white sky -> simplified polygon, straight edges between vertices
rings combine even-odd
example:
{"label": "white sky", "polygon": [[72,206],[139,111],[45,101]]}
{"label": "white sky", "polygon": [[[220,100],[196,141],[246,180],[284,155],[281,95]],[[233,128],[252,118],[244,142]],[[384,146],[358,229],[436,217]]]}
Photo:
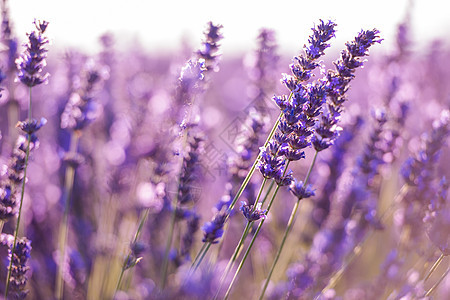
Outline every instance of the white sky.
{"label": "white sky", "polygon": [[[116,40],[121,44],[137,39],[150,50],[173,49],[180,46],[183,38],[188,40],[195,46],[200,42],[206,23],[211,20],[224,26],[223,52],[247,51],[254,47],[254,41],[260,27],[274,28],[282,51],[294,47],[296,51],[302,47],[314,23],[321,19],[332,19],[338,24],[337,41],[339,45],[353,38],[360,29],[378,28],[381,32],[387,47],[391,46],[396,26],[404,17],[409,0],[380,0],[376,1],[350,0],[328,0],[320,1],[288,0],[284,1],[266,0],[253,1],[239,0],[218,1],[194,0],[119,0],[10,0],[10,13],[14,23],[16,35],[23,39],[32,28],[33,18],[44,19],[50,22],[48,33],[54,47],[64,47],[73,46],[90,51],[96,51],[98,36],[107,31],[117,33]],[[443,0],[416,0],[412,13],[414,40],[422,49],[434,38],[447,36],[450,28],[449,1]]]}

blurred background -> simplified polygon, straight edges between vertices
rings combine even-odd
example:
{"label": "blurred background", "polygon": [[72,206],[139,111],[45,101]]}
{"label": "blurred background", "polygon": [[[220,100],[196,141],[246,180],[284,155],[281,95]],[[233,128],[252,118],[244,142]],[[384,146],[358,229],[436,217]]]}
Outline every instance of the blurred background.
{"label": "blurred background", "polygon": [[[403,207],[393,201],[405,180],[399,175],[402,164],[420,150],[422,134],[429,132],[443,110],[450,108],[449,17],[448,1],[429,0],[335,1],[204,1],[85,0],[71,1],[43,0],[9,0],[3,17],[11,22],[11,41],[3,31],[0,67],[9,69],[0,100],[0,165],[7,165],[18,133],[15,123],[26,118],[29,90],[16,79],[15,58],[21,53],[34,19],[50,21],[46,32],[51,42],[44,71],[50,74],[48,85],[33,87],[33,118],[45,117],[49,122],[39,131],[40,147],[32,156],[24,200],[23,235],[32,241],[28,288],[32,299],[51,299],[60,263],[58,232],[63,216],[67,162],[77,163],[69,145],[74,131],[62,126],[63,114],[71,108],[73,96],[82,93],[88,72],[99,72],[99,82],[85,111],[93,123],[80,134],[78,153],[82,159],[75,175],[67,249],[66,299],[97,299],[113,297],[124,259],[130,250],[130,241],[145,210],[150,214],[140,237],[143,260],[133,269],[126,272],[119,299],[177,299],[190,292],[188,299],[207,299],[217,290],[218,279],[242,232],[244,217],[238,212],[229,224],[229,235],[208,259],[216,264],[185,286],[180,283],[193,257],[202,246],[202,226],[213,218],[216,206],[229,196],[229,158],[240,157],[242,148],[235,133],[244,128],[243,133],[251,132],[246,120],[251,111],[262,108],[272,125],[280,112],[270,97],[287,93],[280,81],[281,73],[289,73],[292,57],[301,53],[314,25],[321,19],[337,22],[337,32],[323,58],[325,68],[331,68],[348,41],[352,41],[361,30],[379,29],[383,42],[372,47],[362,70],[358,70],[348,92],[343,127],[348,127],[360,117],[365,122],[348,151],[332,201],[337,203],[336,211],[352,186],[349,182],[375,126],[371,113],[375,107],[385,107],[391,119],[384,136],[393,146],[379,161],[383,166],[373,179],[365,183],[375,191],[377,212],[390,211],[402,216]],[[385,286],[383,296],[402,294],[404,289],[428,289],[444,272],[442,265],[426,285],[410,279],[423,274],[441,253],[437,246],[421,231],[416,239],[403,237],[409,228],[391,216],[383,221],[386,230],[377,231],[334,287],[341,299],[371,299],[363,292]],[[177,131],[188,107],[176,98],[181,69],[204,47],[208,21],[223,25],[218,68],[206,75],[205,90],[196,103],[204,140],[200,166],[203,174],[192,186],[195,203],[186,207],[192,213],[177,220],[168,273],[168,288],[159,292],[162,262],[169,252],[165,247],[173,210],[171,201],[180,190],[175,179],[180,173],[180,148]],[[258,253],[244,269],[235,294],[242,298],[256,296],[276,252],[294,201],[287,189],[281,189],[261,236],[255,246]],[[277,288],[284,293],[291,264],[309,257],[313,239],[319,228],[310,229],[312,213],[320,203],[317,197],[302,204],[299,218],[280,265],[273,276],[272,299],[278,299]],[[320,197],[335,167],[330,150],[318,158],[311,180]],[[291,166],[296,178],[304,178],[313,155],[313,149],[307,149],[306,159]],[[391,250],[399,251],[397,272],[386,274]],[[444,162],[437,165],[434,185],[444,174],[450,179],[450,171]],[[450,281],[448,276],[437,294],[438,299],[449,299]],[[260,33],[262,27],[275,30],[264,48]],[[263,72],[258,63],[260,53],[273,53]],[[449,149],[445,145],[439,163],[450,160]],[[15,223],[8,220],[2,232],[12,234]],[[187,252],[181,246],[186,235],[192,240]],[[257,171],[251,184],[259,187],[261,176]],[[323,286],[338,269],[323,275]],[[0,272],[0,295],[5,281],[5,272]],[[6,42],[20,40],[16,50]],[[407,119],[402,116],[404,105],[409,107]],[[418,213],[410,218],[421,223],[422,217]],[[197,228],[189,227],[190,219],[198,221]],[[265,132],[255,144],[262,145],[266,136]],[[259,88],[266,103],[260,105]],[[391,284],[380,284],[384,280],[391,280]],[[0,269],[7,269],[2,259]]]}
{"label": "blurred background", "polygon": [[112,32],[117,35],[117,46],[125,46],[138,41],[151,51],[174,49],[179,48],[182,43],[196,43],[201,39],[205,24],[210,21],[224,25],[223,51],[227,56],[233,53],[248,51],[252,47],[255,35],[261,27],[275,29],[281,52],[298,50],[304,44],[307,32],[304,28],[310,28],[319,19],[331,19],[338,24],[337,41],[332,45],[340,45],[349,40],[362,28],[369,29],[375,27],[380,30],[385,41],[383,48],[392,47],[396,26],[405,16],[406,11],[410,8],[412,21],[411,30],[414,34],[414,46],[422,49],[434,39],[446,36],[450,27],[450,18],[448,18],[449,2],[443,0],[415,1],[413,7],[410,0],[396,0],[364,1],[352,0],[336,1],[332,0],[312,1],[287,0],[275,4],[272,0],[252,1],[209,1],[205,0],[189,1],[157,1],[135,0],[124,1],[98,0],[61,1],[51,0],[16,0],[10,2],[10,13],[15,25],[17,32],[28,32],[32,26],[31,21],[35,18],[48,20],[51,24],[48,34],[56,47],[76,47],[93,52],[99,48],[97,40],[100,35],[106,32]]}

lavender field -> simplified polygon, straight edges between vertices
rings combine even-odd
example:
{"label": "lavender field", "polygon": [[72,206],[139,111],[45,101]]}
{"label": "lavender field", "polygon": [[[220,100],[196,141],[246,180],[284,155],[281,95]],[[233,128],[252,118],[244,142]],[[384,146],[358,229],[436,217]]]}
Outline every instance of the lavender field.
{"label": "lavender field", "polygon": [[389,37],[375,28],[354,28],[354,36],[343,44],[337,43],[339,20],[317,19],[310,27],[298,28],[301,48],[281,52],[276,29],[262,28],[252,36],[252,51],[227,54],[222,48],[226,27],[212,20],[204,25],[203,37],[172,52],[153,52],[137,43],[125,48],[116,46],[121,37],[110,31],[98,37],[98,54],[57,44],[47,36],[54,24],[40,19],[29,20],[29,32],[16,32],[7,1],[1,3],[0,88],[0,298],[9,299],[227,299],[450,299],[450,200],[449,191],[450,71],[448,39],[437,39],[419,51],[414,42],[411,16],[408,12]]}

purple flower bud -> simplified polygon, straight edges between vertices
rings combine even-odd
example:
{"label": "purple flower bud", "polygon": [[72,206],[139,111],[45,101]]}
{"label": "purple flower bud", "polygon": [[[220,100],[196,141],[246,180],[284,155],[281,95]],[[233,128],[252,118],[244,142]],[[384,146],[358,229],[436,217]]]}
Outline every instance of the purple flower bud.
{"label": "purple flower bud", "polygon": [[22,56],[17,61],[17,65],[19,72],[18,79],[24,84],[31,87],[44,83],[47,80],[48,74],[40,75],[46,63],[45,59],[48,51],[45,47],[49,42],[47,38],[43,36],[44,33],[49,23],[45,21],[40,22],[35,20],[34,23],[37,30],[28,34],[29,43],[25,44],[26,49]]}
{"label": "purple flower bud", "polygon": [[303,181],[298,181],[294,179],[289,188],[293,195],[299,199],[305,199],[315,195],[315,193],[313,189],[312,191],[312,187],[309,183],[306,187]]}
{"label": "purple flower bud", "polygon": [[248,205],[244,200],[243,202],[242,200],[240,209],[243,213],[244,217],[249,221],[247,222],[253,222],[258,220],[262,218],[265,219],[266,217],[266,210],[261,210],[261,203],[258,203],[255,208],[254,205]]}

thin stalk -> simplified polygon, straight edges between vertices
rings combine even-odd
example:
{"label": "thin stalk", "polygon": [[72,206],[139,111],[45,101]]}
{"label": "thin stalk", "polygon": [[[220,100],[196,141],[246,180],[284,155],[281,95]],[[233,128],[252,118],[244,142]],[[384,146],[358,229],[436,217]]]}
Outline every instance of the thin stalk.
{"label": "thin stalk", "polygon": [[[13,244],[11,251],[11,257],[8,272],[5,290],[5,299],[7,299],[12,268],[12,263],[16,245],[17,242],[20,223],[22,211],[23,201],[25,191],[26,177],[27,170],[30,151],[31,136],[32,135],[28,134],[27,139],[27,145],[25,162],[24,169],[24,173],[22,183],[21,192],[21,196],[20,200],[19,209],[16,225]],[[30,86],[29,91],[30,96],[29,100],[28,115],[28,120],[31,121],[32,97],[32,90]]]}
{"label": "thin stalk", "polygon": [[444,257],[444,254],[441,254],[440,256],[433,265],[427,274],[424,280],[425,283],[431,276],[436,269],[440,264],[442,261]]}
{"label": "thin stalk", "polygon": [[[144,212],[140,219],[140,222],[137,230],[136,231],[132,244],[136,243],[144,225],[148,217],[150,208],[146,208]],[[131,253],[129,253],[123,263],[121,271],[119,278],[114,294],[115,295],[119,289],[126,267],[131,255]]]}
{"label": "thin stalk", "polygon": [[[258,163],[261,156],[261,154],[259,153],[252,166],[247,175],[243,181],[239,189],[230,205],[228,209],[228,211],[232,211],[238,199],[239,199],[251,178],[254,173],[256,169],[257,163]],[[277,120],[267,138],[264,144],[264,148],[267,145],[275,133],[280,121],[281,116],[282,118],[283,112],[281,112],[277,119]],[[208,250],[210,247],[212,242],[208,242],[208,244],[210,244],[207,248]],[[289,100],[292,96],[292,92],[289,97]],[[228,214],[227,219],[230,218]],[[199,254],[196,255],[199,256]],[[208,251],[207,249],[206,252]]]}
{"label": "thin stalk", "polygon": [[[173,210],[171,217],[168,237],[166,242],[165,253],[163,261],[161,276],[161,289],[164,289],[166,282],[167,273],[168,269],[168,260],[170,249],[172,242],[173,236],[176,220],[176,212],[178,204],[177,196],[176,195],[172,204]],[[177,194],[178,196],[178,192],[177,190]]]}
{"label": "thin stalk", "polygon": [[[263,206],[268,198],[272,190],[274,185],[275,185],[275,181],[272,180],[271,183],[268,188],[262,201],[261,200],[261,205]],[[223,237],[219,245],[219,247],[217,252],[216,257],[218,256],[223,245],[223,241],[225,240],[226,230],[225,231]]]}
{"label": "thin stalk", "polygon": [[[160,282],[161,280],[161,289],[164,289],[166,283],[167,275],[169,260],[169,254],[172,243],[173,236],[175,228],[176,218],[176,213],[178,206],[178,200],[179,190],[173,198],[172,203],[173,210],[170,221],[168,238],[167,238],[165,251],[163,261]],[[189,123],[191,112],[192,106],[193,108],[195,101],[195,97],[188,106],[185,119],[187,125]],[[188,136],[188,127],[184,130],[183,141],[180,149],[185,149],[187,144]],[[181,160],[177,182],[177,187],[180,186],[184,156],[182,156]]]}
{"label": "thin stalk", "polygon": [[[252,222],[248,221],[247,220],[247,224],[237,245],[232,256],[229,261],[226,268],[221,280],[221,285],[220,283],[219,291],[224,280],[232,268],[234,264],[236,259],[241,251],[246,238],[247,237],[251,227]],[[264,178],[258,193],[257,198],[254,203],[252,210],[252,212],[254,212],[261,196],[263,189],[267,181],[267,178]]]}
{"label": "thin stalk", "polygon": [[[226,300],[229,296],[233,285],[235,281],[247,258],[260,231],[265,221],[264,217],[260,222],[248,247],[235,273],[231,282],[223,299]],[[272,206],[277,194],[280,187],[280,185],[277,185],[277,186],[272,197],[266,210],[266,216],[267,216]],[[287,161],[283,175],[284,176],[288,168],[290,161]]]}
{"label": "thin stalk", "polygon": [[423,297],[427,297],[430,296],[443,280],[448,274],[450,271],[450,265],[445,272],[437,282],[429,289]]}
{"label": "thin stalk", "polygon": [[0,220],[0,234],[3,232],[4,222],[5,224],[4,220]]}
{"label": "thin stalk", "polygon": [[192,269],[195,265],[198,260],[201,256],[202,254],[205,250],[207,246],[207,243],[203,243],[202,247],[201,248],[192,262],[191,265],[190,269]]}
{"label": "thin stalk", "polygon": [[[250,170],[240,187],[233,200],[229,208],[230,212],[233,209],[237,201],[253,175],[260,158],[261,158],[261,153],[259,153]],[[283,114],[283,112],[281,112],[277,119],[264,144],[264,147],[266,147],[272,138],[276,131],[280,122],[280,120]],[[290,98],[293,97],[291,93]]]}
{"label": "thin stalk", "polygon": [[205,249],[201,256],[200,256],[198,261],[195,267],[194,271],[199,267],[202,261],[212,244],[210,243],[209,242]]}
{"label": "thin stalk", "polygon": [[[63,198],[64,206],[64,210],[63,219],[60,227],[59,236],[59,253],[60,257],[56,282],[55,295],[56,299],[63,299],[64,289],[64,266],[66,246],[68,235],[68,223],[70,206],[70,202],[73,189],[74,180],[75,176],[75,167],[69,164],[66,168],[65,180]],[[78,132],[75,131],[71,133],[70,152],[75,152],[78,147],[79,136]]]}
{"label": "thin stalk", "polygon": [[[303,198],[298,198],[292,210],[281,244],[277,252],[274,260],[265,283],[259,299],[263,299],[264,295],[269,283],[274,270],[280,257],[281,253],[283,249],[288,236],[295,222],[295,219],[300,202]],[[306,188],[311,173],[316,161],[319,152],[316,150],[315,154],[311,163],[302,188]]]}
{"label": "thin stalk", "polygon": [[[233,267],[237,258],[240,254],[242,251],[244,244],[246,237],[247,239],[248,233],[249,233],[253,222],[247,221],[246,226],[238,243],[231,258],[230,259],[222,276],[221,277],[220,284],[214,299],[217,299],[219,293],[226,278]],[[267,181],[267,178],[264,178],[253,206],[252,211],[253,212],[255,211],[257,204],[258,203],[265,185]],[[264,199],[265,201],[270,190],[268,190]]]}

